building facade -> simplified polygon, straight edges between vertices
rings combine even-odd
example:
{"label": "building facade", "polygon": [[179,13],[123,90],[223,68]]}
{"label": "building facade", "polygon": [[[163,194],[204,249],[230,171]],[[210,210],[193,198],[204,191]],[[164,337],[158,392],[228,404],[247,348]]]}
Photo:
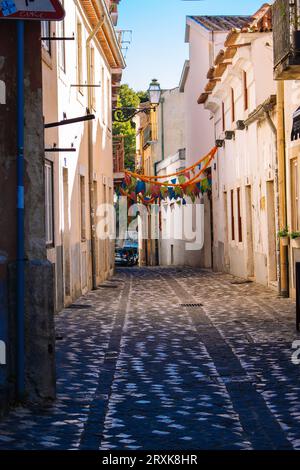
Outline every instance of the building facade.
{"label": "building facade", "polygon": [[[11,402],[15,403],[17,399],[41,403],[55,398],[55,338],[53,308],[54,288],[54,274],[52,264],[48,261],[45,239],[44,133],[42,101],[41,38],[40,24],[36,22],[25,22],[24,33],[25,46],[24,69],[24,186],[17,179],[16,157],[17,153],[17,70],[16,66],[17,34],[16,22],[2,20],[0,31],[0,82],[0,183],[1,187],[0,208],[1,231],[0,236],[0,415]],[[22,223],[17,223],[17,216],[20,212],[24,218],[24,232]],[[25,249],[23,259],[18,256],[20,246]],[[17,265],[21,275],[17,277]],[[24,275],[24,285],[22,279]]]}
{"label": "building facade", "polygon": [[276,84],[273,79],[272,60],[272,28],[269,5],[265,5],[254,17],[252,21],[240,31],[233,31],[227,36],[224,47],[216,57],[214,67],[208,71],[209,80],[199,101],[205,103],[205,107],[212,112],[215,130],[216,142],[220,147],[212,170],[213,188],[213,268],[217,271],[225,271],[242,278],[253,280],[266,285],[277,287],[279,264],[276,233],[279,229],[278,210],[277,144],[276,135]]}
{"label": "building facade", "polygon": [[[179,88],[161,91],[160,103],[149,112],[138,114],[134,119],[136,126],[136,169],[138,173],[154,176],[162,176],[180,165],[184,164],[185,158],[185,141],[184,94],[179,92]],[[165,261],[170,258],[168,253],[174,244],[171,238],[163,240],[162,235],[167,224],[165,217],[165,209],[160,213],[161,207],[156,204],[143,209],[143,216],[139,220],[140,251],[139,256],[140,264],[154,266],[160,264],[172,264]],[[149,103],[142,103],[140,107],[149,108]],[[173,252],[172,259],[179,257]]]}
{"label": "building facade", "polygon": [[[97,4],[89,0],[81,1],[65,0],[64,5],[67,15],[62,23],[42,23],[43,93],[43,103],[45,122],[50,123],[72,119],[78,119],[74,123],[47,128],[45,134],[46,231],[47,239],[47,257],[55,267],[56,301],[56,310],[60,310],[82,294],[95,287],[114,272],[114,244],[108,239],[102,239],[97,231],[97,225],[103,215],[101,204],[113,204],[112,110],[112,105],[125,63],[121,52],[121,46],[114,27],[117,19],[117,2],[100,0]],[[66,39],[57,41],[50,39],[54,36]],[[88,115],[92,120],[84,120]]]}
{"label": "building facade", "polygon": [[286,277],[285,282],[286,292],[294,298],[296,294],[296,263],[300,261],[300,208],[299,193],[300,189],[299,158],[300,145],[299,140],[299,134],[300,70],[299,40],[300,36],[299,16],[300,6],[300,1],[291,2],[287,0],[276,0],[273,5],[274,58],[273,59],[274,77],[277,83],[277,95],[280,112],[277,123],[278,143],[279,178],[281,186],[281,206],[280,229],[287,228],[291,235],[288,246],[281,246],[282,269]]}
{"label": "building facade", "polygon": [[0,412],[12,401],[18,399],[33,402],[46,402],[55,398],[55,343],[54,312],[59,310],[112,274],[114,265],[114,248],[111,240],[97,236],[97,224],[103,216],[100,204],[113,203],[112,103],[116,103],[116,95],[125,63],[121,51],[120,34],[115,31],[118,1],[64,0],[63,5],[67,14],[63,22],[25,22],[25,69],[24,92],[25,97],[24,192],[25,205],[24,218],[24,250],[25,301],[22,300],[16,279],[17,249],[22,234],[17,229],[16,202],[21,210],[21,191],[17,199],[16,163],[17,134],[16,91],[16,56],[11,52],[17,50],[17,23],[3,20],[1,24],[0,71],[0,180],[4,196],[0,200],[0,214],[1,226],[6,227],[0,235]]}
{"label": "building facade", "polygon": [[[158,139],[155,145],[156,161],[156,172],[159,177],[175,173],[185,168],[186,164],[185,114],[184,99],[184,94],[177,88],[163,91],[161,97],[161,101],[158,112]],[[164,266],[173,265],[184,265],[185,261],[185,243],[183,231],[183,219],[182,208],[173,201],[169,200],[161,202],[159,221],[160,234],[159,245],[159,264]]]}
{"label": "building facade", "polygon": [[[138,113],[133,119],[136,126],[136,150],[135,167],[137,173],[153,176],[156,174],[156,164],[159,158],[156,154],[156,149],[158,138],[158,123],[159,107],[144,112]],[[151,212],[151,208],[145,206],[142,214],[138,218],[139,246],[139,263],[141,267],[145,265],[152,266],[158,265],[158,239],[151,237],[152,228],[158,224],[158,219],[155,211]],[[140,108],[147,110],[150,106],[150,102],[140,103]]]}
{"label": "building facade", "polygon": [[[180,82],[180,91],[184,93],[186,148],[186,163],[187,167],[198,161],[201,157],[207,154],[215,145],[214,125],[210,117],[210,111],[199,105],[198,101],[200,90],[204,89],[207,83],[207,71],[213,66],[215,58],[223,47],[228,32],[233,28],[240,28],[249,21],[250,17],[230,16],[189,16],[186,21],[186,33],[185,40],[189,46],[189,59],[185,62]],[[209,195],[205,195],[200,203],[204,205],[204,245],[202,249],[186,252],[185,261],[186,265],[212,268],[212,234],[211,230],[212,218],[212,202]]]}

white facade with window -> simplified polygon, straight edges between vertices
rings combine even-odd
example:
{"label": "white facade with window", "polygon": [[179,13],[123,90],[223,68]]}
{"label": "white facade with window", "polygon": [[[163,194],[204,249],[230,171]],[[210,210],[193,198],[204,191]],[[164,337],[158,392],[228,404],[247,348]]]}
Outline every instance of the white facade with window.
{"label": "white facade with window", "polygon": [[[225,271],[243,279],[252,280],[277,289],[278,269],[278,245],[276,233],[278,229],[278,208],[276,196],[278,189],[276,169],[276,84],[273,78],[272,32],[246,32],[233,34],[227,38],[224,54],[216,59],[216,64],[222,71],[211,92],[207,96],[204,107],[212,113],[215,137],[223,145],[219,148],[212,170],[213,192],[213,266],[216,271]],[[226,58],[226,54],[232,54],[230,60]]]}
{"label": "white facade with window", "polygon": [[[286,165],[287,223],[290,232],[300,232],[300,200],[299,196],[300,192],[300,138],[299,134],[295,133],[293,127],[297,126],[297,111],[299,107],[300,97],[300,80],[288,80],[284,82],[285,122]],[[289,256],[289,285],[291,297],[295,297],[296,293],[296,281],[295,264],[300,261],[300,248],[299,239],[291,239],[288,250]]]}
{"label": "white facade with window", "polygon": [[[45,180],[47,216],[46,225],[48,236],[48,259],[55,264],[56,282],[56,303],[58,310],[111,275],[114,268],[114,248],[111,242],[96,238],[96,228],[99,220],[96,214],[98,205],[105,202],[113,202],[112,122],[110,117],[112,113],[112,95],[111,91],[112,77],[125,66],[119,44],[109,12],[109,1],[98,0],[96,12],[101,24],[90,42],[88,39],[93,33],[95,17],[95,2],[64,0],[66,15],[63,22],[42,23],[42,37],[48,38],[54,35],[61,40],[43,40],[43,94],[45,123],[57,122],[66,119],[79,118],[77,123],[45,129],[45,149],[56,147],[62,151],[56,152],[45,152],[45,157],[53,167],[53,207],[50,202],[49,170],[51,165],[46,163]],[[79,120],[88,113],[93,114],[95,119],[88,121]],[[50,209],[54,213],[52,229],[50,222]],[[54,234],[51,242],[51,230]]]}

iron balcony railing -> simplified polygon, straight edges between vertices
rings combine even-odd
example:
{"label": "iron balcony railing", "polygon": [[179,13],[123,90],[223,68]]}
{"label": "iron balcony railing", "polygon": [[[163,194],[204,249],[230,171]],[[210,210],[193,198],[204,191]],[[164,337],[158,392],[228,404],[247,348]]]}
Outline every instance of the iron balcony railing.
{"label": "iron balcony railing", "polygon": [[275,70],[284,63],[288,66],[300,64],[300,0],[276,0],[273,5],[272,18],[274,45],[274,66]]}
{"label": "iron balcony railing", "polygon": [[124,136],[114,136],[113,143],[113,169],[114,173],[118,173],[123,172],[125,163],[125,153],[124,140]]}

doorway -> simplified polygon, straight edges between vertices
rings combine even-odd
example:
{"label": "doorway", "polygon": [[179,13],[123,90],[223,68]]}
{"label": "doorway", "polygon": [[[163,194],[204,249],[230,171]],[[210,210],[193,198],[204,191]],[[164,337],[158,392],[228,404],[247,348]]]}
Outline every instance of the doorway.
{"label": "doorway", "polygon": [[230,263],[229,248],[229,244],[228,223],[228,203],[227,192],[223,192],[223,202],[224,222],[224,268],[225,272],[229,272],[230,270]]}
{"label": "doorway", "polygon": [[68,168],[63,168],[63,199],[64,219],[63,242],[63,256],[64,286],[64,294],[66,300],[71,297],[71,281],[70,277],[71,269],[70,262],[71,264],[70,255],[70,235],[69,212],[69,193],[68,172]]}
{"label": "doorway", "polygon": [[267,181],[267,208],[268,230],[268,276],[269,282],[277,281],[276,251],[276,236],[275,213],[275,200],[274,181]]}
{"label": "doorway", "polygon": [[247,239],[247,275],[250,279],[254,277],[254,255],[253,232],[253,218],[252,195],[252,186],[245,186],[246,208],[246,217]]}

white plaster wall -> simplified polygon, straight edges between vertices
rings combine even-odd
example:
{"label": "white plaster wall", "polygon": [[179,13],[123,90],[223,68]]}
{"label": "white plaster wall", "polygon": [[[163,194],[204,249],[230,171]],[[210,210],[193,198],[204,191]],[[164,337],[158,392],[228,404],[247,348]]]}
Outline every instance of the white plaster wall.
{"label": "white plaster wall", "polygon": [[[70,236],[71,280],[71,297],[75,298],[87,289],[91,288],[91,243],[88,180],[88,123],[79,123],[46,130],[45,135],[45,145],[52,148],[54,142],[58,147],[69,148],[73,145],[77,152],[54,154],[46,153],[46,157],[54,161],[54,173],[55,245],[54,249],[49,249],[49,257],[53,263],[59,262],[56,257],[58,247],[64,245],[64,237],[63,172],[63,168],[68,169],[69,201],[68,216]],[[44,109],[45,121],[50,122],[63,119],[64,113],[68,119],[85,115],[88,104],[87,88],[83,88],[81,93],[77,87],[71,85],[78,85],[77,70],[77,49],[76,32],[78,20],[82,25],[82,76],[83,84],[87,83],[86,54],[86,40],[90,32],[87,20],[82,11],[77,8],[75,2],[70,0],[65,1],[66,14],[65,23],[65,34],[68,38],[75,34],[75,41],[65,41],[65,50],[66,64],[65,73],[59,65],[59,50],[55,41],[51,42],[52,49],[51,58],[45,51],[43,65]],[[94,48],[95,60],[95,84],[101,84],[101,88],[95,88],[95,109],[90,110],[97,117],[93,122],[93,137],[94,179],[97,185],[97,203],[113,201],[113,173],[112,150],[111,111],[111,71],[104,54],[96,40],[90,44]],[[113,254],[111,250],[109,241],[98,240],[97,279],[99,283],[113,271]],[[80,205],[80,176],[85,176],[85,182],[86,242],[81,242]],[[52,31],[59,35],[56,22],[51,24]],[[104,72],[104,79],[102,83],[102,68]]]}
{"label": "white plaster wall", "polygon": [[[270,244],[273,243],[274,233],[270,233],[270,226],[268,226],[268,210],[274,211],[275,201],[267,201],[267,183],[274,181],[275,161],[275,143],[274,136],[266,120],[250,124],[247,130],[235,132],[235,139],[231,141],[226,141],[224,148],[219,149],[213,170],[213,175],[214,264],[216,270],[228,271],[237,276],[244,278],[252,277],[249,267],[253,262],[254,268],[254,277],[259,283],[270,284],[269,274],[271,263],[275,262],[270,257]],[[271,40],[270,34],[261,34],[258,39],[253,41],[253,47],[240,49],[234,58],[232,67],[228,67],[223,79],[208,102],[218,103],[214,113],[215,131],[217,137],[222,135],[221,110],[221,101],[225,102],[225,112],[226,130],[235,129],[235,123],[231,123],[231,98],[229,92],[231,86],[235,91],[235,120],[243,120],[260,104],[277,91],[272,76],[272,50],[263,45]],[[241,189],[242,242],[238,242],[237,203],[237,188]],[[249,99],[249,109],[245,112],[243,99],[242,70],[247,70]],[[234,190],[235,240],[232,240],[231,229],[231,190]],[[249,260],[250,253],[249,232],[249,223],[251,216],[253,229],[253,260]],[[246,203],[246,192],[249,185],[252,189],[252,214]],[[227,208],[225,208],[225,193],[227,193]],[[276,122],[276,116],[272,113],[272,119]],[[265,71],[264,76],[260,72],[260,68]],[[261,67],[262,62],[265,66]]]}
{"label": "white plaster wall", "polygon": [[[186,124],[186,154],[187,166],[191,165],[209,152],[215,144],[214,123],[210,118],[212,113],[196,102],[203,91],[207,82],[207,74],[208,70],[213,64],[218,53],[223,47],[227,32],[214,32],[213,34],[202,27],[193,19],[187,18],[187,25],[189,32],[189,50],[190,68],[184,90],[185,100]],[[185,259],[185,264],[193,266],[201,266],[207,268],[212,267],[211,232],[211,203],[205,195],[203,201],[205,208],[205,241],[203,250],[191,252],[186,252]]]}
{"label": "white plaster wall", "polygon": [[[183,266],[185,263],[185,243],[183,235],[183,214],[182,207],[179,207],[175,202],[168,200],[161,202],[161,235],[159,246],[159,257],[160,265],[166,266],[171,265]],[[179,159],[178,155],[170,156],[164,161],[164,168],[159,171],[159,166],[158,169],[158,175],[161,176],[174,173],[185,167],[185,161]],[[173,260],[171,254],[173,250]]]}
{"label": "white plaster wall", "polygon": [[189,50],[190,68],[185,87],[185,92],[186,132],[186,151],[187,167],[198,160],[201,156],[206,154],[214,145],[214,137],[213,124],[209,119],[210,113],[197,103],[199,97],[206,84],[206,78],[207,72],[211,64],[210,49],[210,37],[209,32],[200,27],[193,19],[187,19],[190,30],[189,37]]}
{"label": "white plaster wall", "polygon": [[[157,111],[158,141],[152,145],[152,152],[155,162],[158,162],[162,160],[162,140],[163,136],[162,134],[164,131],[164,157],[167,158],[170,156],[175,155],[178,150],[186,147],[186,131],[185,127],[186,111],[184,104],[185,97],[184,93],[179,93],[179,88],[168,90],[164,90],[162,93],[163,104],[158,107]],[[163,126],[162,123],[162,117],[164,117],[163,122]]]}

